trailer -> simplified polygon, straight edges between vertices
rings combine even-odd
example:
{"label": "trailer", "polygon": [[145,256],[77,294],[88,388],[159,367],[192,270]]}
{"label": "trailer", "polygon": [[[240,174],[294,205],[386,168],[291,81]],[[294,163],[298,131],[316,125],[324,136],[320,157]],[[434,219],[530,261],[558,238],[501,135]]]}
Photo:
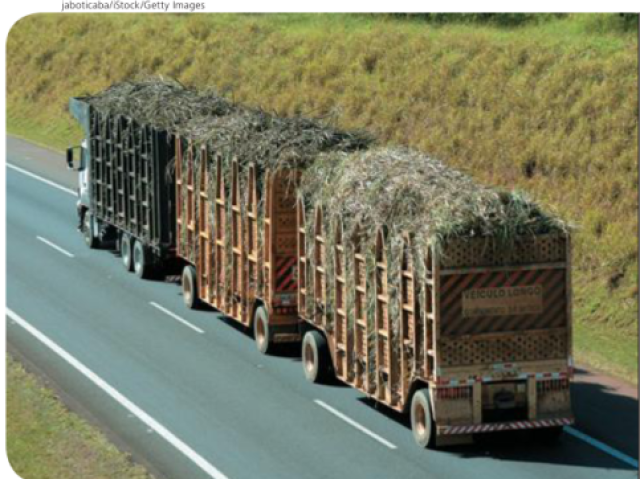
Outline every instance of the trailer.
{"label": "trailer", "polygon": [[288,172],[278,173],[263,171],[253,162],[241,171],[238,160],[233,160],[229,168],[224,169],[222,158],[205,145],[197,147],[189,140],[178,138],[176,142],[177,255],[185,264],[182,275],[183,297],[188,308],[197,307],[199,303],[210,305],[253,331],[257,346],[262,353],[266,353],[277,343],[296,342],[301,340],[300,321],[297,313],[296,240],[296,188]]}
{"label": "trailer", "polygon": [[[547,440],[559,436],[563,427],[573,423],[569,387],[572,372],[571,349],[571,312],[570,239],[561,235],[546,235],[521,240],[509,252],[494,251],[483,238],[450,241],[442,252],[427,251],[424,266],[416,263],[418,256],[411,233],[395,239],[403,245],[395,269],[389,260],[388,234],[380,227],[372,244],[363,244],[358,236],[345,239],[340,218],[333,218],[331,231],[326,228],[321,204],[306,218],[303,201],[298,202],[298,269],[301,280],[298,295],[299,315],[313,328],[304,335],[301,355],[306,378],[313,382],[323,382],[331,375],[396,411],[410,414],[413,433],[418,445],[429,447],[466,443],[476,434],[499,431],[533,429]],[[328,264],[326,247],[332,234],[333,265]],[[307,220],[314,221],[312,238],[308,238]],[[416,273],[420,265],[427,272],[424,278]],[[331,309],[326,305],[329,297],[335,301]]]}
{"label": "trailer", "polygon": [[[174,153],[174,137],[167,132],[149,125],[139,124],[133,119],[98,111],[85,98],[71,98],[69,105],[70,111],[82,126],[86,138],[81,146],[80,163],[75,168],[80,174],[78,211],[80,228],[89,247],[94,248],[102,244],[115,244],[120,253],[126,271],[134,271],[140,278],[149,278],[175,256],[175,192],[174,181],[168,168]],[[74,168],[73,147],[67,150],[67,163],[70,168]]]}

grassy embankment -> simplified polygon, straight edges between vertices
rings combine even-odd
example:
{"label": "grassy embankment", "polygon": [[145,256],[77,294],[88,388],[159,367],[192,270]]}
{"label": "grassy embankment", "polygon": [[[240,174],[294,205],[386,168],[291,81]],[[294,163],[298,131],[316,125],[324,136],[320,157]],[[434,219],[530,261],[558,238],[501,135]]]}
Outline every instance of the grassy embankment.
{"label": "grassy embankment", "polygon": [[287,114],[330,115],[343,127],[364,127],[374,132],[384,142],[407,144],[433,154],[485,183],[523,190],[579,226],[574,237],[575,349],[576,359],[636,381],[637,373],[637,190],[637,37],[633,28],[620,28],[615,16],[574,15],[563,19],[548,17],[516,27],[501,27],[489,24],[430,24],[419,18],[396,18],[365,15],[171,15],[37,15],[19,21],[8,38],[8,131],[60,149],[79,139],[79,130],[65,110],[68,97],[101,90],[111,83],[143,72],[170,75],[189,85],[213,86],[235,99]]}
{"label": "grassy embankment", "polygon": [[123,479],[146,479],[151,478],[141,466],[134,465],[129,456],[121,452],[107,440],[107,438],[74,413],[65,408],[53,392],[41,384],[38,378],[26,371],[18,361],[8,355],[7,362],[7,452],[14,470],[19,476],[25,479],[116,478]]}

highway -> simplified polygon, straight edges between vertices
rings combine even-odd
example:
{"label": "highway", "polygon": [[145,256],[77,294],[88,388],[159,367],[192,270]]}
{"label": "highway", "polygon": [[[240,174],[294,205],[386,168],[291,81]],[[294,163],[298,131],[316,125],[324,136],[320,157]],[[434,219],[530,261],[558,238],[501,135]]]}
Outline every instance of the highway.
{"label": "highway", "polygon": [[404,419],[371,403],[361,393],[340,385],[318,386],[305,381],[295,347],[274,356],[261,356],[248,334],[213,311],[188,311],[182,303],[181,290],[175,280],[143,281],[124,271],[117,255],[107,250],[88,250],[76,229],[75,174],[65,170],[63,155],[9,137],[7,145],[7,339],[9,349],[50,382],[72,408],[97,425],[122,448],[130,452],[157,477],[174,478],[419,478],[631,478],[637,476],[638,440],[638,396],[587,373],[579,375],[572,389],[578,424],[554,446],[534,443],[525,435],[494,436],[474,445],[434,452],[418,449]]}

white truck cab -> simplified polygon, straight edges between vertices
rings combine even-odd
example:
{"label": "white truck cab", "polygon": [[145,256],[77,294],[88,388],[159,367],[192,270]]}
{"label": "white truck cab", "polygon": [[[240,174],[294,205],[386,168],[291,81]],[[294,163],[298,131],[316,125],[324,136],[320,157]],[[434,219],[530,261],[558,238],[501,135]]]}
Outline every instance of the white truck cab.
{"label": "white truck cab", "polygon": [[82,141],[80,149],[81,151],[80,164],[78,169],[79,173],[78,198],[78,207],[82,207],[89,208],[90,203],[89,186],[90,164],[88,154],[88,142],[86,139]]}
{"label": "white truck cab", "polygon": [[[78,208],[82,207],[89,208],[90,204],[90,200],[89,187],[90,167],[88,147],[88,142],[85,138],[79,146],[67,148],[67,163],[68,169],[78,172],[78,199],[77,204]],[[74,163],[74,149],[80,149],[80,158],[77,167]]]}
{"label": "white truck cab", "polygon": [[[83,231],[88,242],[93,244],[96,233],[91,216],[89,212],[90,208],[90,159],[89,144],[87,139],[84,139],[79,146],[67,148],[67,165],[69,169],[78,172],[78,198],[76,203],[79,222],[78,229]],[[74,163],[74,150],[79,148],[80,152],[79,162],[76,167]]]}

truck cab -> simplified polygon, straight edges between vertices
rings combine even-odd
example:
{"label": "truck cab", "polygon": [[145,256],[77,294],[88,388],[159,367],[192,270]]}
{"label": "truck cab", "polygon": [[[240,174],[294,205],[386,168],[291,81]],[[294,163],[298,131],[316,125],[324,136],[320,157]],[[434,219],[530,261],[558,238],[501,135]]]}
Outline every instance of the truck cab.
{"label": "truck cab", "polygon": [[[96,234],[92,218],[89,212],[90,208],[90,160],[89,143],[87,139],[84,139],[79,146],[71,147],[67,148],[67,167],[71,170],[78,172],[78,187],[77,191],[78,197],[76,204],[78,219],[78,229],[83,232],[88,245],[92,247],[95,246],[96,239]],[[77,166],[74,161],[74,151],[79,149],[79,158]]]}
{"label": "truck cab", "polygon": [[[77,204],[78,208],[82,207],[88,209],[90,205],[89,185],[90,167],[88,145],[88,140],[84,139],[79,146],[73,147],[69,147],[67,150],[67,165],[69,169],[78,172],[78,199]],[[79,150],[79,162],[77,166],[74,163],[74,150]]]}

